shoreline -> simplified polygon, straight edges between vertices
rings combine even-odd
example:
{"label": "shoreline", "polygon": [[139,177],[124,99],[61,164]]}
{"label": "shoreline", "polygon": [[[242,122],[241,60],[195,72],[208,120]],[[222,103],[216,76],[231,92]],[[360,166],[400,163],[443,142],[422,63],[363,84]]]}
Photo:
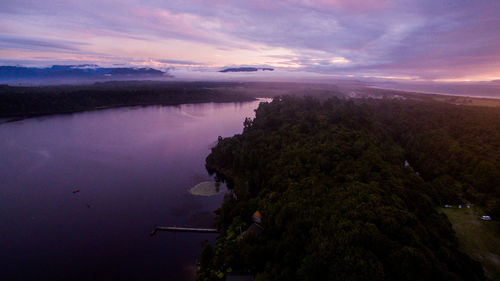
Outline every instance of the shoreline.
{"label": "shoreline", "polygon": [[105,106],[93,107],[86,108],[82,109],[69,110],[65,111],[56,111],[39,113],[18,115],[0,115],[0,125],[6,123],[14,122],[32,118],[47,116],[62,115],[70,115],[75,113],[79,113],[96,111],[112,109],[116,108],[137,107],[162,106],[176,106],[193,104],[212,103],[220,104],[225,103],[241,103],[250,102],[258,100],[257,98],[251,98],[247,100],[238,100],[216,101],[206,100],[172,103],[154,103],[132,104],[126,104]]}
{"label": "shoreline", "polygon": [[86,85],[34,87],[18,87],[4,86],[0,87],[0,118],[15,119],[57,114],[68,114],[79,112],[122,107],[133,106],[170,105],[193,104],[212,102],[219,103],[256,101],[256,96],[240,93],[233,93],[217,86],[224,86],[228,87],[232,85],[222,85],[207,83],[178,83],[174,84],[162,83],[161,84],[144,82],[139,83],[123,82],[113,82],[115,83]]}

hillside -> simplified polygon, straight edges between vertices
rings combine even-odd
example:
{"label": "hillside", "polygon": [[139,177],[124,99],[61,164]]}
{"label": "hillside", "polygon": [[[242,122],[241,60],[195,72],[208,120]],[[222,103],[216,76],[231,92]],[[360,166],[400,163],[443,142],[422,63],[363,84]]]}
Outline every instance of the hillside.
{"label": "hillside", "polygon": [[86,80],[95,80],[104,79],[109,80],[113,79],[136,78],[134,79],[143,78],[164,77],[169,77],[170,75],[166,72],[150,68],[118,67],[100,67],[96,65],[84,64],[82,65],[54,65],[50,67],[34,67],[12,66],[0,66],[0,81],[22,81],[53,80],[64,81],[69,79]]}

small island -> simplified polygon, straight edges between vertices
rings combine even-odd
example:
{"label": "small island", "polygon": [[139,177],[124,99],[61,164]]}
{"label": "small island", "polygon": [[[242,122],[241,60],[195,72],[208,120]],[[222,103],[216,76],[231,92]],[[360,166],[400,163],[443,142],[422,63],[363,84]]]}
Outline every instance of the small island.
{"label": "small island", "polygon": [[218,71],[223,73],[228,72],[255,72],[260,70],[263,71],[274,71],[274,69],[272,68],[264,68],[246,67],[240,67],[236,68],[228,68]]}
{"label": "small island", "polygon": [[210,181],[205,181],[197,184],[188,191],[193,195],[200,196],[212,196],[221,193],[225,192],[227,189],[225,184],[220,182]]}

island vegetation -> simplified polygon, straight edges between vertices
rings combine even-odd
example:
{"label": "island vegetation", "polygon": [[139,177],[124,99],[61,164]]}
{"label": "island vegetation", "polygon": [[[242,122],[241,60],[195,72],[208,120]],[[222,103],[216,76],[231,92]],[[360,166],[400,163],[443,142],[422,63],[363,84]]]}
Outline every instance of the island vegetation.
{"label": "island vegetation", "polygon": [[[275,97],[271,103],[261,103],[254,119],[245,119],[243,134],[220,139],[206,160],[207,169],[226,179],[231,191],[218,211],[216,221],[220,234],[215,247],[205,245],[201,257],[197,280],[221,280],[234,273],[256,276],[255,280],[482,280],[487,278],[480,263],[463,252],[449,219],[438,207],[447,204],[474,204],[494,219],[500,218],[500,108],[458,105],[427,99],[358,99],[295,97]],[[253,225],[252,215],[257,209],[262,215],[261,232],[246,235],[244,231]]]}

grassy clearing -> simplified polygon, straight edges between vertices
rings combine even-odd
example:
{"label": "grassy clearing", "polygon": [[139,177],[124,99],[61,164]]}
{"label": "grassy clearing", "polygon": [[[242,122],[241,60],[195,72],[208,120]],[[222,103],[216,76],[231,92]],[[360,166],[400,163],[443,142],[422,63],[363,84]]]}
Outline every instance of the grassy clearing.
{"label": "grassy clearing", "polygon": [[445,213],[452,224],[460,243],[460,249],[476,260],[482,263],[486,276],[493,280],[500,280],[500,223],[497,221],[484,221],[479,218],[483,214],[480,209],[473,207],[469,209],[465,208],[459,209],[455,206],[452,208],[440,208],[439,211]]}

